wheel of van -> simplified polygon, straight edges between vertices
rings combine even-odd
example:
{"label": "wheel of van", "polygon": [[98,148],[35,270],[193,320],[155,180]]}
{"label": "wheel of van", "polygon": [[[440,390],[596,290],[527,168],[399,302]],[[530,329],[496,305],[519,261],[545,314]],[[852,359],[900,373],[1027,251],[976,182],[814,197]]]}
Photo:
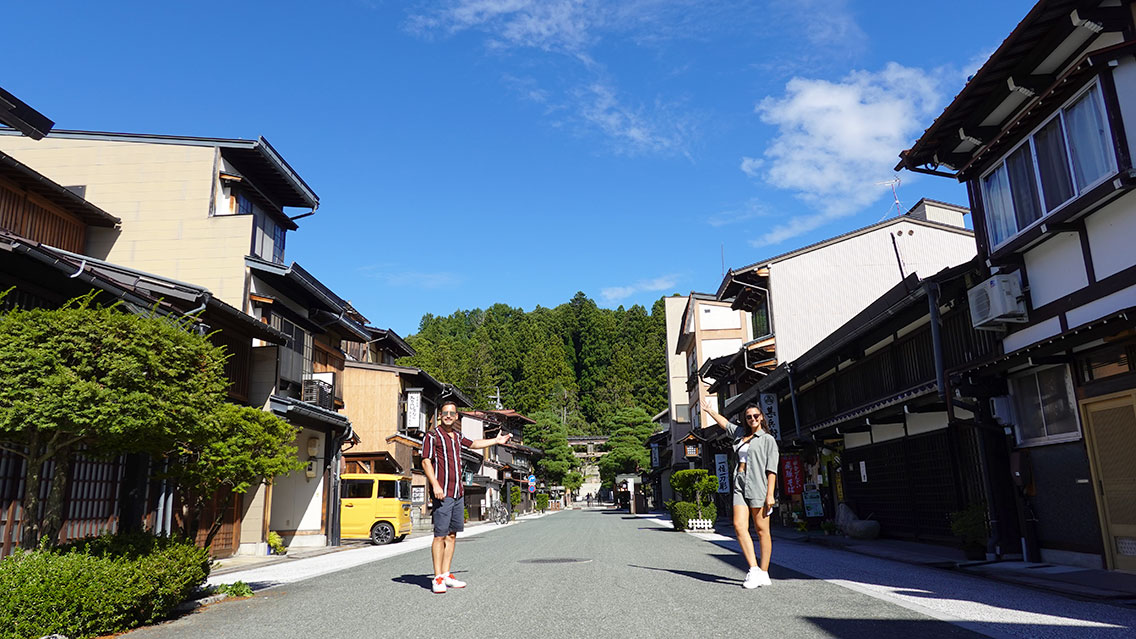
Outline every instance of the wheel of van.
{"label": "wheel of van", "polygon": [[377,522],[371,529],[370,534],[370,538],[373,544],[378,545],[385,545],[391,543],[394,539],[394,530],[392,525],[387,522]]}

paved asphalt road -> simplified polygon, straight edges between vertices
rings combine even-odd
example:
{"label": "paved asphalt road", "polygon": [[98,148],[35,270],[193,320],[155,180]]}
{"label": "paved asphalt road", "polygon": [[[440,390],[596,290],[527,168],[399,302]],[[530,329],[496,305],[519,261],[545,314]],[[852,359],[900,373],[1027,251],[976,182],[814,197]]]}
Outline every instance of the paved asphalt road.
{"label": "paved asphalt road", "polygon": [[741,588],[744,567],[732,539],[673,532],[666,522],[615,511],[569,511],[492,530],[459,541],[453,568],[470,587],[436,596],[429,591],[429,550],[419,550],[259,592],[253,599],[223,601],[176,620],[128,634],[129,639],[227,637],[250,639],[389,637],[493,637],[557,639],[564,637],[867,637],[871,639],[941,637],[1131,637],[1136,625],[1136,610],[1076,601],[942,570],[893,563],[826,548],[778,541],[771,586],[751,591]]}

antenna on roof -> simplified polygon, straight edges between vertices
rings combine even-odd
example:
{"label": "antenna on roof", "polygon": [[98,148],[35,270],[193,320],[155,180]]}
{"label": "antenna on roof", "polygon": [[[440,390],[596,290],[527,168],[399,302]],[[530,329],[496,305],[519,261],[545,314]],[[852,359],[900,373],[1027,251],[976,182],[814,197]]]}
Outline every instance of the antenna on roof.
{"label": "antenna on roof", "polygon": [[[879,185],[890,186],[893,194],[894,203],[893,205],[896,211],[896,215],[902,215],[903,211],[901,203],[898,197],[897,188],[901,183],[901,179],[897,174],[892,179],[887,181],[877,182],[874,184]],[[890,206],[881,219],[882,221],[892,211]]]}

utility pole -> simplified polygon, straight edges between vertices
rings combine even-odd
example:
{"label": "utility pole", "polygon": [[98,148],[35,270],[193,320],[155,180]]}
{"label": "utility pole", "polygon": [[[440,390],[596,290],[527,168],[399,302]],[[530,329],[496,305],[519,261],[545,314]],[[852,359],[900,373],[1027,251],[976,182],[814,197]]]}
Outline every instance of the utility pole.
{"label": "utility pole", "polygon": [[495,386],[495,393],[488,396],[489,399],[494,400],[496,409],[499,410],[503,409],[503,405],[501,402],[501,396],[499,386]]}

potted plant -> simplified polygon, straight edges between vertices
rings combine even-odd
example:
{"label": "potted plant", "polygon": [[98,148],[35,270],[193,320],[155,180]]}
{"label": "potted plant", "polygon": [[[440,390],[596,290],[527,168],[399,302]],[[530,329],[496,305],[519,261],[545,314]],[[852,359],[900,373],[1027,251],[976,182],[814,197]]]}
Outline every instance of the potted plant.
{"label": "potted plant", "polygon": [[950,513],[950,527],[953,534],[960,539],[961,545],[968,559],[985,559],[987,533],[986,509],[984,504],[980,502],[971,504],[962,510]]}
{"label": "potted plant", "polygon": [[282,537],[276,531],[270,531],[267,536],[266,541],[269,547],[269,554],[284,555],[287,553],[287,549],[283,543]]}

